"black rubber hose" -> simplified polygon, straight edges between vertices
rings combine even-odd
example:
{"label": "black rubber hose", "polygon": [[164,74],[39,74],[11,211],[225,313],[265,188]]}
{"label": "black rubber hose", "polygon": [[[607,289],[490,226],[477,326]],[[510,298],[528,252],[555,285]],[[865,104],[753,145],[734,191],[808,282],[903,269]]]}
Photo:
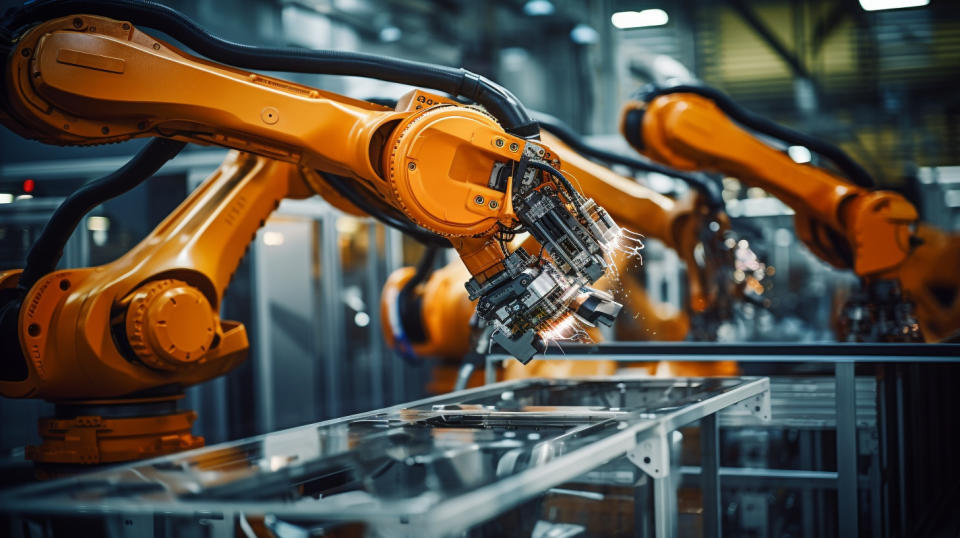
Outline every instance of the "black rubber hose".
{"label": "black rubber hose", "polygon": [[561,171],[546,163],[538,161],[528,161],[526,165],[540,170],[549,174],[560,180],[570,196],[575,198],[581,195],[574,187],[567,177],[565,177]]}
{"label": "black rubber hose", "polygon": [[450,241],[444,237],[429,231],[417,225],[392,207],[385,204],[375,202],[369,197],[365,196],[353,188],[349,179],[337,175],[326,173],[321,173],[325,180],[335,191],[361,210],[370,215],[384,224],[397,229],[413,238],[424,245],[442,248],[452,248]]}
{"label": "black rubber hose", "polygon": [[867,188],[874,188],[874,181],[871,175],[858,163],[838,147],[825,141],[780,125],[749,111],[736,103],[724,93],[712,87],[697,85],[678,85],[641,91],[639,98],[648,102],[659,96],[678,93],[691,93],[710,99],[734,121],[752,130],[794,145],[804,146],[829,160],[854,184]]}
{"label": "black rubber hose", "polygon": [[479,75],[463,69],[355,52],[259,47],[231,42],[211,34],[179,12],[167,6],[149,0],[36,0],[15,11],[3,23],[11,31],[37,22],[75,14],[90,14],[131,21],[136,24],[162,31],[197,53],[215,61],[243,69],[351,76],[357,76],[433,89],[471,100],[481,105],[499,120],[504,129],[512,134],[526,138],[536,138],[538,131],[536,123],[516,97],[503,87]]}
{"label": "black rubber hose", "polygon": [[718,184],[705,175],[682,172],[638,157],[631,157],[608,151],[589,144],[574,130],[557,118],[541,112],[531,111],[535,120],[540,124],[541,128],[551,133],[580,154],[602,161],[608,164],[619,164],[635,170],[658,173],[679,179],[702,194],[710,210],[718,210],[724,207],[721,191]]}
{"label": "black rubber hose", "polygon": [[54,212],[29,252],[18,286],[27,291],[43,276],[54,271],[62,256],[63,250],[71,235],[83,217],[92,209],[103,202],[127,192],[153,175],[169,160],[178,154],[185,146],[185,142],[155,137],[126,164],[115,172],[84,185],[67,197]]}
{"label": "black rubber hose", "polygon": [[403,324],[403,330],[409,342],[422,342],[426,340],[427,336],[422,317],[423,306],[422,297],[414,296],[413,292],[416,287],[426,281],[433,272],[440,249],[435,246],[428,246],[418,263],[413,276],[404,285],[398,293],[397,297],[399,313],[399,322]]}

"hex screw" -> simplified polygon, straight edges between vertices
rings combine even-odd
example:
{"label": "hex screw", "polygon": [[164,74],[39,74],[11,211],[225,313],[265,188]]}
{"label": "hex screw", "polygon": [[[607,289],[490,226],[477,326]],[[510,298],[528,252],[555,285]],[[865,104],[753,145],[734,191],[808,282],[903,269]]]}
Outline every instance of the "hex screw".
{"label": "hex screw", "polygon": [[130,25],[127,23],[123,23],[121,27],[122,27],[122,29],[126,31],[126,30],[130,30]]}
{"label": "hex screw", "polygon": [[499,148],[500,148],[504,147],[505,143],[505,142],[503,139],[499,138],[495,140],[495,145]]}
{"label": "hex screw", "polygon": [[72,23],[75,28],[81,28],[83,24],[83,20],[79,17],[77,17],[72,20]]}
{"label": "hex screw", "polygon": [[510,150],[510,151],[514,152],[518,151],[519,147],[520,146],[516,143],[511,143],[509,148]]}
{"label": "hex screw", "polygon": [[490,200],[488,205],[490,209],[496,209],[500,206],[499,205],[498,201],[494,200]]}
{"label": "hex screw", "polygon": [[481,195],[476,195],[474,199],[475,203],[478,205],[483,205],[485,201],[484,197]]}
{"label": "hex screw", "polygon": [[22,56],[27,57],[28,57],[31,55],[31,51],[32,52],[30,48],[23,48],[21,52]]}
{"label": "hex screw", "polygon": [[408,164],[408,168],[411,172],[412,171],[416,170],[417,166],[415,162],[411,162]]}

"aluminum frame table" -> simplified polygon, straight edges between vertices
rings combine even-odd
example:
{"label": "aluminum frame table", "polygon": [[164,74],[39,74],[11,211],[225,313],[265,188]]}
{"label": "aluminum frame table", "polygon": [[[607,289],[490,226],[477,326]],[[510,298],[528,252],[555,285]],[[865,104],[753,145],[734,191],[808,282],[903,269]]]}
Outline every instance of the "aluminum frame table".
{"label": "aluminum frame table", "polygon": [[[681,468],[670,469],[670,433],[699,420],[706,440],[702,470],[707,528],[719,529],[719,492],[716,412],[738,406],[764,420],[771,418],[768,378],[694,378],[660,379],[618,377],[504,382],[342,418],[55,481],[0,491],[0,510],[20,519],[79,516],[105,519],[118,536],[140,535],[184,519],[205,525],[213,535],[228,534],[254,516],[289,525],[360,521],[383,536],[454,536],[619,458],[624,457],[653,480],[653,525],[658,538],[677,535],[676,484]],[[384,473],[383,460],[388,470],[434,465],[433,470],[446,469],[448,487],[396,479],[410,489],[387,495],[370,485]],[[340,469],[359,474],[359,490],[346,495],[295,496],[296,487]],[[497,473],[483,475],[489,466]],[[509,462],[529,461],[518,467]]]}

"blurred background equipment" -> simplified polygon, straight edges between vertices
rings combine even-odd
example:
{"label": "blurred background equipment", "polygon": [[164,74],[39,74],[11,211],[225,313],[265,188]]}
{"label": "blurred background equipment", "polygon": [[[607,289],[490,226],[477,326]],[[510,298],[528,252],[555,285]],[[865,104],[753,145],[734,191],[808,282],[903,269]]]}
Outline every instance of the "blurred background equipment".
{"label": "blurred background equipment", "polygon": [[[525,366],[501,354],[477,319],[463,283],[471,276],[451,249],[431,247],[378,220],[345,212],[320,197],[283,201],[258,232],[223,298],[221,316],[247,325],[251,357],[227,375],[187,388],[181,406],[198,411],[192,431],[212,445],[399,404],[495,380],[586,375],[685,376],[769,376],[773,414],[765,423],[742,407],[718,415],[719,531],[728,536],[956,536],[960,472],[953,453],[958,440],[956,343],[960,306],[960,98],[954,78],[960,63],[960,4],[945,0],[726,0],[637,1],[615,0],[160,0],[224,39],[251,45],[355,51],[463,68],[502,84],[536,115],[545,142],[575,167],[572,180],[628,230],[646,235],[636,256],[616,259],[617,275],[597,285],[625,307],[612,326],[558,331],[546,352]],[[364,469],[352,482],[335,473],[296,491],[296,495],[370,489],[388,498],[400,494],[386,485],[442,480],[436,491],[464,492],[452,476],[473,486],[504,471],[476,455],[514,451],[512,469],[521,470],[545,452],[537,429],[496,422],[494,438],[485,429],[443,430],[439,439],[418,431],[379,445],[364,438],[360,461],[331,469]],[[86,148],[45,146],[0,128],[0,271],[19,268],[59,203],[87,182],[115,171],[146,145],[144,139]],[[642,528],[638,513],[654,513],[653,484],[622,458],[569,480],[469,531],[470,536],[496,536],[521,528],[529,536],[624,535]],[[112,262],[138,244],[226,158],[222,148],[190,144],[148,181],[90,211],[67,241],[58,269],[99,266]],[[746,128],[754,143],[730,153],[729,133],[712,124],[714,151],[691,167],[684,158],[662,159],[624,135],[624,106],[646,110],[655,100],[651,88],[712,87],[748,113],[807,136],[809,144],[761,132],[723,111],[735,130]],[[839,180],[830,187],[866,182],[916,210],[899,222],[914,238],[878,254],[908,253],[893,282],[855,269],[847,226],[797,228],[821,197],[785,199],[782,189],[798,185],[791,171],[815,168]],[[714,445],[690,425],[670,441],[679,536],[708,536],[700,452]],[[39,444],[37,421],[56,412],[49,401],[0,398],[1,488],[35,480],[24,447]],[[281,78],[358,99],[391,104],[415,87],[356,77],[283,73]],[[279,477],[292,461],[283,436],[265,438],[262,458],[218,450],[197,469],[215,469],[220,461],[251,461],[251,468]],[[525,405],[619,406],[585,397],[572,404],[538,389]],[[443,460],[444,435],[482,447]],[[252,521],[276,534],[311,532],[311,527]],[[925,340],[929,343],[834,346],[836,341]],[[337,452],[353,439],[331,425],[328,439]],[[857,168],[828,159],[826,143],[847,155]],[[367,453],[389,449],[397,465],[385,466]],[[368,434],[380,417],[349,424]],[[30,535],[2,516],[0,528]],[[103,495],[143,495],[120,488]],[[134,517],[131,527],[157,529]],[[764,147],[779,160],[758,159]],[[21,2],[0,0],[0,12]],[[170,529],[196,528],[179,520]]]}

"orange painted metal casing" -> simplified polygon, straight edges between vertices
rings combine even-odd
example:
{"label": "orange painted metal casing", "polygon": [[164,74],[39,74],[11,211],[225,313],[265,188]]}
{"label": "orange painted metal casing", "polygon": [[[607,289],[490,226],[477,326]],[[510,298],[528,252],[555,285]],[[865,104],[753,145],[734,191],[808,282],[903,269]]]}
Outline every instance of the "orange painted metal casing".
{"label": "orange painted metal casing", "polygon": [[188,386],[227,372],[247,356],[246,332],[240,324],[219,320],[218,311],[224,290],[256,231],[283,198],[301,198],[320,192],[336,206],[356,215],[363,212],[330,188],[321,173],[340,174],[401,211],[419,225],[451,238],[471,272],[481,278],[497,269],[504,255],[491,238],[499,222],[515,222],[508,196],[486,186],[494,163],[517,160],[525,141],[508,135],[485,113],[421,91],[412,92],[395,110],[196,58],[142,32],[127,22],[80,14],[40,24],[21,36],[7,70],[9,116],[2,121],[22,135],[57,144],[98,144],[154,135],[248,151],[233,155],[143,242],[113,263],[95,268],[58,271],[45,276],[26,295],[20,321],[21,343],[30,370],[26,380],[0,382],[0,393],[8,396],[59,399],[121,397],[154,388]]}
{"label": "orange painted metal casing", "polygon": [[[469,321],[475,310],[476,301],[470,301],[462,283],[470,277],[464,265],[458,261],[452,261],[447,265],[433,272],[430,278],[413,291],[423,297],[422,322],[426,338],[423,342],[411,342],[412,351],[418,356],[425,357],[457,358],[462,357],[469,351],[471,332]],[[393,272],[385,282],[381,296],[381,316],[384,339],[390,347],[397,347],[392,327],[393,319],[389,310],[396,301],[400,291],[414,275],[415,269],[411,267],[404,267]]]}
{"label": "orange painted metal casing", "polygon": [[[657,97],[650,103],[631,102],[625,106],[624,117],[631,110],[643,109],[642,136],[644,147],[636,149],[655,160],[682,170],[712,170],[733,176],[750,185],[762,187],[795,210],[797,234],[815,253],[833,265],[852,268],[860,276],[888,276],[909,254],[910,227],[918,218],[915,208],[900,195],[889,191],[868,191],[817,167],[796,163],[784,153],[769,146],[733,122],[710,100],[697,95],[679,93]],[[844,250],[852,251],[852,260],[846,257]],[[841,245],[837,243],[837,237],[843,238]]]}
{"label": "orange painted metal casing", "polygon": [[[583,193],[607,209],[618,225],[645,236],[660,240],[669,248],[676,250],[687,265],[690,282],[692,310],[699,311],[709,305],[715,293],[705,281],[693,254],[707,212],[693,195],[679,201],[669,198],[582,156],[547,131],[541,131],[541,140],[564,165],[564,170]],[[461,262],[453,262],[433,273],[419,291],[422,296],[422,314],[428,340],[411,345],[417,356],[457,358],[462,357],[469,351],[469,320],[475,307],[462,285],[466,272]],[[619,255],[615,261],[620,266],[621,282],[609,282],[607,276],[596,284],[600,289],[619,285],[628,291],[617,296],[640,319],[635,330],[617,336],[627,339],[684,340],[691,324],[687,314],[650,301],[644,290],[623,269],[625,258]],[[611,361],[550,361],[537,361],[525,367],[519,363],[509,365],[506,370],[507,379],[523,377],[561,377],[573,375],[602,375],[616,371],[616,364]],[[395,344],[388,311],[403,285],[413,276],[414,268],[406,267],[398,270],[389,277],[382,294],[381,308],[384,336],[391,347]],[[713,375],[734,370],[736,365],[705,363],[695,368],[696,375]],[[522,245],[531,253],[540,247],[529,237]],[[650,373],[656,372],[656,363],[649,363]]]}
{"label": "orange painted metal casing", "polygon": [[[246,154],[232,153],[208,181],[198,188],[142,242],[114,262],[99,267],[56,271],[41,278],[27,293],[20,316],[21,342],[28,364],[28,377],[22,381],[0,381],[0,393],[10,397],[41,397],[55,400],[118,397],[161,386],[188,386],[221,375],[245,359],[248,346],[245,330],[241,324],[219,320],[217,312],[222,296],[251,239],[267,216],[283,198],[311,194],[295,167]],[[117,344],[116,334],[127,334],[130,313],[124,309],[148,288],[162,285],[165,280],[180,283],[175,287],[205,301],[188,320],[174,321],[182,332],[195,328],[205,335],[212,328],[211,346],[200,356],[174,369],[150,368],[130,360],[130,354]],[[155,325],[163,318],[144,321]]]}
{"label": "orange painted metal casing", "polygon": [[649,103],[633,102],[626,104],[623,117],[635,110],[643,110],[642,139],[645,146],[637,150],[662,163],[685,170],[712,170],[734,176],[749,185],[761,187],[794,209],[796,234],[818,257],[839,268],[850,268],[862,278],[899,278],[908,299],[915,303],[917,317],[928,341],[946,338],[960,330],[960,260],[956,259],[960,237],[918,223],[918,214],[914,206],[896,192],[864,189],[817,167],[796,163],[781,151],[777,151],[734,123],[711,101],[698,95],[678,93],[657,97]]}
{"label": "orange painted metal casing", "polygon": [[[39,420],[39,432],[43,443],[38,446],[28,446],[26,452],[27,458],[41,464],[106,464],[154,457],[204,446],[204,438],[192,435],[191,429],[198,415],[193,411],[182,411],[174,413],[133,417],[106,417],[94,415],[79,416],[67,418],[43,418]],[[104,404],[111,405],[117,403],[105,400]],[[128,403],[133,404],[137,399],[127,399]]]}

